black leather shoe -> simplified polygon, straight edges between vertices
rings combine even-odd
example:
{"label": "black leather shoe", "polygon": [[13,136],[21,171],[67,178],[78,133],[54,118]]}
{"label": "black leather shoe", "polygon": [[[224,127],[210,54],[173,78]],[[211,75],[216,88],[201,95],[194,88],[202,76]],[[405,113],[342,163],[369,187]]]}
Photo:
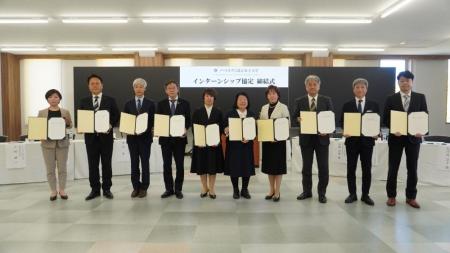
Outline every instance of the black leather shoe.
{"label": "black leather shoe", "polygon": [[107,190],[109,191],[103,191],[103,196],[108,199],[113,199],[114,197],[111,191]]}
{"label": "black leather shoe", "polygon": [[273,196],[273,201],[275,202],[279,202],[281,197],[281,194],[277,196]]}
{"label": "black leather shoe", "polygon": [[170,191],[165,191],[161,196],[161,198],[167,198],[172,196],[173,194],[174,196],[174,192]]}
{"label": "black leather shoe", "polygon": [[176,198],[179,199],[183,199],[183,197],[184,197],[182,192],[180,191],[176,192],[175,191]]}
{"label": "black leather shoe", "polygon": [[323,203],[327,203],[327,199],[325,195],[319,195],[319,202],[325,204]]}
{"label": "black leather shoe", "polygon": [[266,195],[265,197],[265,200],[272,200],[272,199],[274,196],[274,194],[270,195]]}
{"label": "black leather shoe", "polygon": [[297,195],[297,200],[304,200],[312,197],[312,193],[308,193],[305,192],[301,193],[298,197]]}
{"label": "black leather shoe", "polygon": [[249,189],[242,189],[241,191],[241,195],[240,193],[241,197],[242,197],[246,199],[251,199],[251,196],[248,190]]}
{"label": "black leather shoe", "polygon": [[349,204],[354,202],[357,201],[357,195],[355,194],[351,194],[345,199],[345,203]]}
{"label": "black leather shoe", "polygon": [[204,198],[208,196],[208,190],[207,192],[201,193],[200,196],[202,198]]}
{"label": "black leather shoe", "polygon": [[91,191],[88,196],[86,196],[85,200],[87,201],[91,200],[100,196],[100,192],[97,192]]}
{"label": "black leather shoe", "polygon": [[216,199],[217,195],[216,197],[216,194],[209,194],[209,197],[212,199]]}
{"label": "black leather shoe", "polygon": [[66,200],[68,199],[68,195],[67,194],[65,195],[60,195],[61,199]]}
{"label": "black leather shoe", "polygon": [[367,195],[361,197],[361,201],[362,201],[366,204],[370,206],[374,206],[374,201]]}
{"label": "black leather shoe", "polygon": [[142,190],[142,189],[139,191],[138,198],[143,198],[147,196],[147,190]]}
{"label": "black leather shoe", "polygon": [[239,191],[237,190],[236,189],[233,193],[233,199],[239,199],[240,197]]}
{"label": "black leather shoe", "polygon": [[49,200],[50,198],[50,201],[55,201],[57,199],[57,195],[53,196],[50,196]]}
{"label": "black leather shoe", "polygon": [[131,198],[135,198],[138,197],[139,193],[139,191],[137,190],[133,190],[131,194]]}

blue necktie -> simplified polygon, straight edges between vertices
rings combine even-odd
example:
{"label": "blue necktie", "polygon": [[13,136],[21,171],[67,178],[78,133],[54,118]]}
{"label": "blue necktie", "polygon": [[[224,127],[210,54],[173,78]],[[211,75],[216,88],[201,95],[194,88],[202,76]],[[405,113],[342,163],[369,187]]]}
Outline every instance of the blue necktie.
{"label": "blue necktie", "polygon": [[142,105],[141,106],[141,101],[139,98],[137,101],[137,111],[140,112]]}
{"label": "blue necktie", "polygon": [[170,106],[171,114],[172,115],[176,114],[175,113],[176,108],[175,105],[176,100],[170,100],[171,104]]}
{"label": "blue necktie", "polygon": [[362,101],[364,100],[360,100],[359,99],[357,108],[359,113],[362,113],[363,112],[362,107]]}

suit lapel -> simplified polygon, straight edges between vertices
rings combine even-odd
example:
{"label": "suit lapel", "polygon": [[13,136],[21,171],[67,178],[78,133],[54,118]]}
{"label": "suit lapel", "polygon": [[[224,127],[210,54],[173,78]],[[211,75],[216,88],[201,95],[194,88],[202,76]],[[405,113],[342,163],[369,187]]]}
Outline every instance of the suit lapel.
{"label": "suit lapel", "polygon": [[395,101],[397,104],[398,109],[399,107],[399,111],[404,111],[403,103],[402,100],[400,92],[399,91],[396,95],[395,93]]}

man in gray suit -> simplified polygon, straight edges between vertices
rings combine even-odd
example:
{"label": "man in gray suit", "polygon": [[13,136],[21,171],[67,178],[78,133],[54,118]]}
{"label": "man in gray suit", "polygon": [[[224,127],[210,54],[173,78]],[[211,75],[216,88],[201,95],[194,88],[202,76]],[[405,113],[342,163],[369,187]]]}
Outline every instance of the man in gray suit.
{"label": "man in gray suit", "polygon": [[[296,198],[299,200],[307,199],[312,197],[312,168],[314,153],[315,152],[317,160],[319,176],[318,188],[319,202],[322,203],[327,203],[326,190],[329,179],[329,157],[329,145],[330,143],[328,134],[301,134],[300,132],[299,141],[303,161],[302,176],[302,180],[303,192]],[[293,121],[298,127],[301,123],[301,119],[299,116],[301,111],[314,111],[318,112],[323,111],[332,111],[333,109],[331,98],[318,94],[320,89],[321,81],[319,77],[315,75],[308,75],[305,80],[305,87],[308,95],[298,98],[296,101],[295,111],[291,118],[296,118],[299,120]]]}

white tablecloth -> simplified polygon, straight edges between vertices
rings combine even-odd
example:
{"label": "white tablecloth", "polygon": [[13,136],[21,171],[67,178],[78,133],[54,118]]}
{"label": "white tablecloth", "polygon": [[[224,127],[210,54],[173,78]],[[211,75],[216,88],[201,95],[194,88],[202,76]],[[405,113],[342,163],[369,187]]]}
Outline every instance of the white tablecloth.
{"label": "white tablecloth", "polygon": [[[441,143],[422,143],[418,163],[418,172],[419,182],[443,186],[450,186],[450,145],[446,145]],[[329,175],[346,177],[346,155],[344,141],[343,139],[331,139],[329,150]],[[384,141],[377,141],[374,150],[372,162],[372,178],[375,180],[386,180],[388,169],[388,144]],[[293,171],[301,172],[302,164],[302,160],[298,136],[292,139],[292,160],[291,167]],[[406,180],[406,163],[405,154],[403,154],[398,176],[398,180],[402,181]],[[317,163],[314,157],[313,173],[317,174]],[[360,162],[358,161],[357,177],[361,176]]]}

